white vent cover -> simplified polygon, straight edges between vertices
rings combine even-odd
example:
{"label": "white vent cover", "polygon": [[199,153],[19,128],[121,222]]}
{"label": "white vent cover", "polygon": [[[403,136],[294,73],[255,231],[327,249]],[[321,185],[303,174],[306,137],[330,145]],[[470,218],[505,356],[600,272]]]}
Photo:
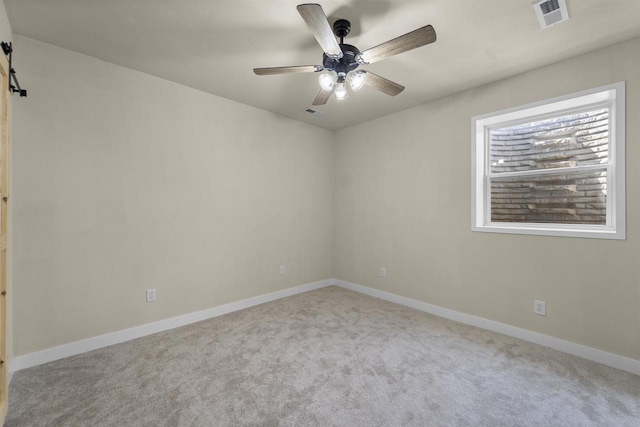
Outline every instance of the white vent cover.
{"label": "white vent cover", "polygon": [[543,0],[535,3],[533,6],[541,27],[544,29],[565,21],[569,19],[566,3],[566,0]]}
{"label": "white vent cover", "polygon": [[326,114],[320,111],[316,110],[312,108],[308,108],[304,110],[304,111],[312,115],[321,118],[319,117],[324,117]]}

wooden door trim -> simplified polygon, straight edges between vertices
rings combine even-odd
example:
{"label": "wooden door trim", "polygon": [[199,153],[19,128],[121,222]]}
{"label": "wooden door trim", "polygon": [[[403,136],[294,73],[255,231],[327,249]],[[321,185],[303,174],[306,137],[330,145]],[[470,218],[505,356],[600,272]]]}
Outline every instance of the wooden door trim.
{"label": "wooden door trim", "polygon": [[8,243],[8,214],[9,192],[9,111],[10,107],[8,86],[10,77],[8,60],[3,54],[0,58],[0,98],[1,106],[0,131],[1,135],[0,146],[0,264],[0,426],[4,423],[8,407],[7,359],[6,354],[7,294]]}

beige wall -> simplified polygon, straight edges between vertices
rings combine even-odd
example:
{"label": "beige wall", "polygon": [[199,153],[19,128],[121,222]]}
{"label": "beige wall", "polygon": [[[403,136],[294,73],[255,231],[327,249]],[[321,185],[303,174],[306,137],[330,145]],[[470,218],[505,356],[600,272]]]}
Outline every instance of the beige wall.
{"label": "beige wall", "polygon": [[[17,64],[30,97],[14,104],[14,209],[15,355],[19,355],[305,283],[335,277],[623,355],[640,360],[640,190],[639,159],[640,40],[636,40],[446,98],[364,124],[333,133],[72,52],[16,36]],[[627,241],[614,241],[475,233],[470,232],[470,120],[472,116],[622,80],[627,80]],[[533,298],[547,300],[547,317],[532,314]],[[158,302],[144,303],[145,288],[158,289]],[[388,268],[385,280],[376,275],[381,266]],[[280,264],[288,266],[285,277],[277,273]]]}
{"label": "beige wall", "polygon": [[4,0],[0,1],[0,41],[9,42],[12,40],[12,32],[10,24],[7,16],[5,7]]}
{"label": "beige wall", "polygon": [[[337,132],[334,204],[335,227],[334,277],[633,358],[640,359],[640,110],[640,39],[629,42],[484,86]],[[627,81],[627,241],[471,233],[470,121],[473,116],[623,80]],[[547,301],[547,317],[534,316],[532,312],[534,298]],[[378,268],[387,267],[387,278],[378,278]]]}
{"label": "beige wall", "polygon": [[[333,133],[118,66],[15,35],[16,64],[30,97],[14,101],[13,181],[14,211],[15,355],[19,355],[134,326],[332,277],[332,247]],[[157,302],[145,303],[145,288],[157,288]],[[287,274],[280,276],[279,265],[286,264]]]}

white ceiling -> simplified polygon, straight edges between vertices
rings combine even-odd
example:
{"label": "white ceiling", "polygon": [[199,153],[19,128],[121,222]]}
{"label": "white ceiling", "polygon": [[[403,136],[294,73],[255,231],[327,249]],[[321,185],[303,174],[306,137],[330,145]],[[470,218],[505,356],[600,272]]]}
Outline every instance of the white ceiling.
{"label": "white ceiling", "polygon": [[571,20],[545,30],[540,28],[530,0],[380,0],[320,1],[331,23],[340,17],[352,22],[352,32],[344,41],[363,50],[428,24],[436,28],[437,42],[364,67],[375,73],[406,86],[405,91],[393,98],[367,87],[343,101],[332,99],[324,106],[315,108],[327,114],[322,119],[306,113],[319,89],[316,73],[257,76],[251,70],[256,67],[322,64],[322,52],[295,7],[304,0],[4,0],[11,25],[15,33],[95,57],[324,128],[336,130],[408,108],[457,92],[640,36],[640,0],[566,0]]}

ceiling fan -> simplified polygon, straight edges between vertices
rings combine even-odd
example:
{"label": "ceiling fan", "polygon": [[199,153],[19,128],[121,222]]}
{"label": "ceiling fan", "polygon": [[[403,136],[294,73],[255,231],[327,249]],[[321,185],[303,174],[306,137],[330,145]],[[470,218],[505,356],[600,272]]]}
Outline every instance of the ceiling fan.
{"label": "ceiling fan", "polygon": [[[325,105],[332,94],[339,100],[348,97],[347,82],[354,92],[366,85],[391,96],[395,96],[404,90],[404,86],[391,81],[369,71],[363,70],[355,70],[361,65],[367,65],[398,54],[432,43],[436,41],[436,33],[432,26],[428,25],[366,50],[362,51],[352,45],[342,43],[344,38],[348,35],[351,29],[350,21],[343,19],[337,20],[331,27],[323,10],[319,4],[300,4],[296,8],[308,26],[319,44],[324,51],[322,65],[309,65],[263,68],[254,68],[254,73],[258,75],[268,75],[327,71],[319,76],[321,90],[313,101],[313,105]],[[336,37],[340,38],[340,43],[337,42]]]}

